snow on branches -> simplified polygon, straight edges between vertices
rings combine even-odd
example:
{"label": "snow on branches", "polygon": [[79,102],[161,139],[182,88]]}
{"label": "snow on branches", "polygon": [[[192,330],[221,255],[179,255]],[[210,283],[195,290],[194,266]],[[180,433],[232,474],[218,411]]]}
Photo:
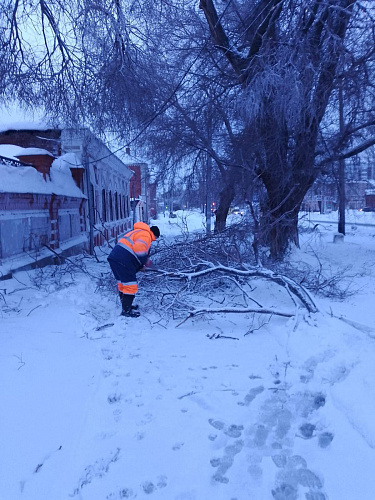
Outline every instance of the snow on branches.
{"label": "snow on branches", "polygon": [[[241,253],[228,251],[228,241],[223,242],[223,236],[186,242],[181,244],[159,249],[153,259],[157,266],[143,275],[140,289],[152,300],[159,297],[163,312],[172,314],[174,319],[180,319],[178,326],[193,317],[222,313],[279,316],[287,318],[295,317],[300,309],[304,309],[307,313],[316,313],[318,309],[312,297],[304,287],[289,277],[266,268],[244,263],[238,257]],[[283,291],[283,296],[276,307],[270,300],[270,295]],[[265,292],[264,283],[272,289],[272,293]],[[262,303],[267,295],[267,304]]]}

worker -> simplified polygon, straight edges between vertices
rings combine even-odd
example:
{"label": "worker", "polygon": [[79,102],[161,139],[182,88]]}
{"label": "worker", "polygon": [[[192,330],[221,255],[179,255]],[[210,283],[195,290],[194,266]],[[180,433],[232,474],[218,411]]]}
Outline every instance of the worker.
{"label": "worker", "polygon": [[113,249],[108,257],[108,261],[117,283],[122,306],[122,310],[121,315],[128,317],[140,317],[138,306],[132,305],[138,289],[137,279],[136,275],[138,271],[143,271],[151,265],[149,254],[152,242],[161,235],[158,226],[150,226],[143,222],[136,222],[132,230],[121,236],[118,242]]}

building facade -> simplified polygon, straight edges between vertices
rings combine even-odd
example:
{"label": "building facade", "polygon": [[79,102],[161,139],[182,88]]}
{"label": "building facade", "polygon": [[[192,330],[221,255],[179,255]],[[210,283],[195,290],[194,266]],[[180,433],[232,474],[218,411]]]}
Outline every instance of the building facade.
{"label": "building facade", "polygon": [[130,154],[130,148],[126,148],[126,153],[123,157],[122,160],[127,167],[132,170],[133,174],[130,183],[131,206],[133,211],[134,222],[141,221],[148,222],[150,218],[155,218],[157,213],[156,183],[150,182],[150,175],[147,163],[135,157]]}
{"label": "building facade", "polygon": [[40,266],[57,256],[77,253],[85,249],[91,252],[94,247],[117,238],[119,234],[131,228],[133,223],[133,217],[130,208],[130,182],[133,172],[107,148],[105,144],[87,130],[11,130],[0,133],[0,277],[9,277],[15,269]]}

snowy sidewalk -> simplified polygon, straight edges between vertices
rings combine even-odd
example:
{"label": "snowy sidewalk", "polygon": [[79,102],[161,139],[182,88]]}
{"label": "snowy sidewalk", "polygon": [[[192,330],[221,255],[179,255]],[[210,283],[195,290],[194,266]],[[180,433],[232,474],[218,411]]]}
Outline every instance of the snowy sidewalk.
{"label": "snowy sidewalk", "polygon": [[[96,303],[88,281],[50,294],[25,289],[22,312],[1,320],[1,470],[1,488],[4,500],[67,500],[71,498],[94,500],[130,498],[179,499],[309,499],[354,499],[371,500],[375,482],[372,472],[375,464],[374,395],[372,389],[375,344],[339,320],[318,315],[293,331],[294,322],[276,318],[258,333],[243,337],[248,318],[229,317],[189,322],[176,329],[172,322],[166,329],[153,323],[153,316],[130,319],[118,318],[115,304],[104,298]],[[208,338],[222,330],[239,340]],[[31,312],[37,302],[43,305]]]}
{"label": "snowy sidewalk", "polygon": [[[322,236],[306,235],[303,248],[293,258],[308,258],[309,248],[314,244],[324,265],[336,269],[351,261],[354,266],[352,279],[359,292],[342,302],[320,298],[318,304],[321,312],[310,317],[301,310],[297,321],[274,316],[259,329],[245,336],[253,324],[252,315],[222,314],[190,319],[177,328],[180,319],[162,323],[155,311],[144,310],[140,293],[141,318],[120,318],[116,295],[96,293],[90,277],[79,273],[68,286],[46,281],[39,290],[33,282],[39,272],[19,273],[13,280],[1,282],[0,357],[0,500],[119,500],[125,498],[171,500],[373,500],[375,488],[375,391],[375,341],[371,334],[374,323],[374,237],[357,232],[347,236],[343,245],[333,245]],[[265,298],[278,307],[286,307],[291,300],[279,289],[257,282],[256,298],[265,304]],[[340,316],[355,322],[354,327],[340,320]],[[233,338],[214,338],[218,334]]]}

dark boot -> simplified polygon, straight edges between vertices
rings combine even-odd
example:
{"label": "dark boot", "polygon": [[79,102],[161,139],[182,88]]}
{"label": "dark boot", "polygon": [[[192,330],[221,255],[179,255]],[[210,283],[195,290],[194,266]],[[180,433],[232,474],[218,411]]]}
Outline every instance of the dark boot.
{"label": "dark boot", "polygon": [[[138,304],[135,304],[137,305],[131,304],[131,309],[136,310],[140,309]],[[123,304],[123,297],[126,295],[121,292],[119,292],[119,293],[121,304]],[[132,296],[133,298],[134,301],[134,296]]]}
{"label": "dark boot", "polygon": [[134,299],[134,295],[122,294],[121,300],[122,304],[122,311],[121,315],[123,316],[130,317],[139,317],[140,313],[134,309],[133,310],[132,303]]}
{"label": "dark boot", "polygon": [[135,310],[130,307],[131,308],[123,308],[122,313],[121,311],[121,316],[137,318],[140,316],[140,312]]}

